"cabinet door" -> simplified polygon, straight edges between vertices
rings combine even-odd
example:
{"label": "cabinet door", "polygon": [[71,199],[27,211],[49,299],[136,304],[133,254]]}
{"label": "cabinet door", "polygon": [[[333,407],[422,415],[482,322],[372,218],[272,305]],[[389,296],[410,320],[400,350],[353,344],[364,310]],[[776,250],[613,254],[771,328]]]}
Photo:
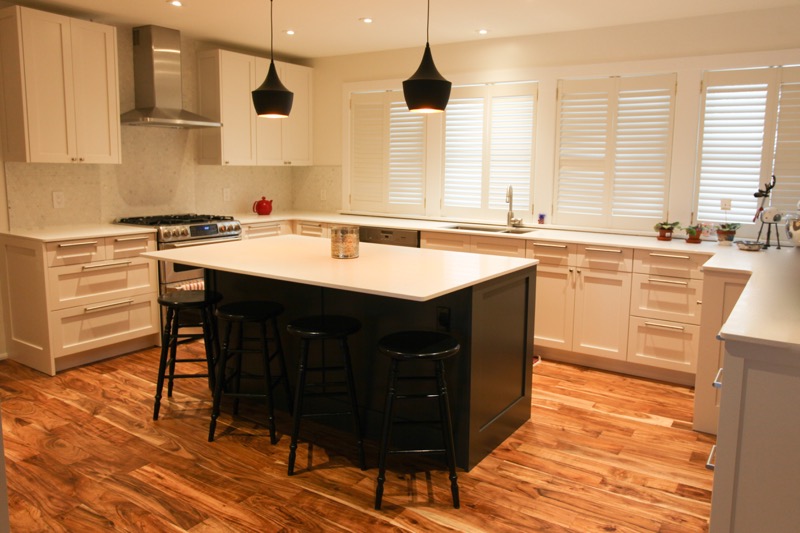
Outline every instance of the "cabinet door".
{"label": "cabinet door", "polygon": [[572,351],[575,287],[575,273],[573,267],[559,266],[541,263],[537,266],[536,285],[536,316],[534,328],[534,346],[545,347]]}
{"label": "cabinet door", "polygon": [[521,239],[472,236],[470,238],[470,247],[469,251],[476,253],[481,253],[495,255],[499,255],[519,257],[525,257],[525,240]]}
{"label": "cabinet door", "polygon": [[[288,120],[295,111],[297,103],[297,95],[295,94],[292,110],[289,117],[280,119],[268,118],[260,118],[255,114],[255,110],[251,103],[251,112],[256,125],[255,136],[257,147],[257,165],[284,165],[282,129],[284,121]],[[257,88],[265,79],[270,61],[264,58],[254,58],[255,64],[255,77],[253,89]],[[287,84],[279,72],[279,77],[286,87],[294,92]]]}
{"label": "cabinet door", "polygon": [[24,72],[28,135],[28,157],[31,162],[60,163],[71,162],[76,155],[76,134],[74,124],[75,113],[73,88],[72,55],[70,40],[70,18],[62,16],[28,9],[20,9],[22,28],[22,43],[24,59]]}
{"label": "cabinet door", "polygon": [[71,23],[72,65],[75,104],[74,106],[78,161],[90,163],[120,163],[120,134],[116,34],[114,27],[73,19]]}
{"label": "cabinet door", "polygon": [[311,125],[312,117],[311,107],[312,69],[308,67],[284,63],[277,64],[280,77],[285,86],[294,93],[293,107],[289,117],[280,121],[282,130],[282,156],[284,164],[288,164],[296,166],[307,166],[312,164],[312,129]]}
{"label": "cabinet door", "polygon": [[222,143],[222,165],[257,165],[256,128],[256,117],[253,106],[251,92],[256,87],[255,66],[255,58],[247,55],[224,51],[219,51],[220,112]]}
{"label": "cabinet door", "polygon": [[578,269],[575,304],[573,351],[618,360],[625,360],[627,351],[631,274],[589,269]]}
{"label": "cabinet door", "polygon": [[420,237],[420,247],[423,248],[466,252],[470,251],[470,243],[469,236],[449,233],[435,232],[421,232]]}

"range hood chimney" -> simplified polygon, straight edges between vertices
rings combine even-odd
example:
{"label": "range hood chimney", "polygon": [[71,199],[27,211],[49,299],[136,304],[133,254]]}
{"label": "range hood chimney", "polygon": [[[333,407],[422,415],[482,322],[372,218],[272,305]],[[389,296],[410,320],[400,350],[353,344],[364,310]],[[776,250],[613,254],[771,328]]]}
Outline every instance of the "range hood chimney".
{"label": "range hood chimney", "polygon": [[219,127],[221,123],[182,109],[181,54],[180,31],[149,25],[133,28],[133,52],[135,108],[121,115],[121,124],[132,125],[183,128]]}

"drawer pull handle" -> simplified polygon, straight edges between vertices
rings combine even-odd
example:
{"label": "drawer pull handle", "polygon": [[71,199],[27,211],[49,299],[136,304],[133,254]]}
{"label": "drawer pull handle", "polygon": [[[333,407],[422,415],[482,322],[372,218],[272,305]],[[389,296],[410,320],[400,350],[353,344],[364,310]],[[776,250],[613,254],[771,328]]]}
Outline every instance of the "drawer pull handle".
{"label": "drawer pull handle", "polygon": [[86,246],[97,245],[99,241],[83,241],[85,242],[63,243],[59,243],[58,246],[60,248],[66,248],[73,247]]}
{"label": "drawer pull handle", "polygon": [[716,375],[712,384],[713,387],[719,389],[723,387],[722,378],[723,368],[721,367],[718,371]]}
{"label": "drawer pull handle", "polygon": [[709,454],[705,467],[709,470],[715,470],[715,462],[714,464],[716,450],[717,444],[713,445]]}
{"label": "drawer pull handle", "polygon": [[590,247],[586,247],[585,250],[588,251],[600,252],[609,253],[622,253],[622,250],[618,249],[610,249],[600,248]]}
{"label": "drawer pull handle", "polygon": [[148,236],[135,236],[133,237],[119,237],[115,238],[115,242],[128,242],[132,241],[147,240],[151,238]]}
{"label": "drawer pull handle", "polygon": [[664,324],[651,322],[645,322],[644,324],[647,326],[656,327],[675,330],[683,331],[686,329],[682,326],[680,326]]}
{"label": "drawer pull handle", "polygon": [[111,268],[123,266],[127,266],[131,265],[132,261],[119,261],[121,262],[98,264],[89,265],[85,265],[81,268],[84,270],[100,269],[107,268]]}
{"label": "drawer pull handle", "polygon": [[87,313],[109,308],[115,307],[126,306],[130,305],[134,303],[134,299],[130,299],[123,301],[110,303],[87,307],[84,310],[85,313]]}
{"label": "drawer pull handle", "polygon": [[567,245],[552,244],[542,243],[533,243],[534,245],[535,246],[553,248],[566,249]]}
{"label": "drawer pull handle", "polygon": [[690,256],[680,255],[669,254],[657,253],[650,253],[649,255],[652,257],[672,258],[679,259],[684,259],[688,260],[692,258]]}
{"label": "drawer pull handle", "polygon": [[648,278],[648,282],[655,283],[660,283],[677,285],[688,286],[689,282],[687,281],[668,280],[653,278]]}

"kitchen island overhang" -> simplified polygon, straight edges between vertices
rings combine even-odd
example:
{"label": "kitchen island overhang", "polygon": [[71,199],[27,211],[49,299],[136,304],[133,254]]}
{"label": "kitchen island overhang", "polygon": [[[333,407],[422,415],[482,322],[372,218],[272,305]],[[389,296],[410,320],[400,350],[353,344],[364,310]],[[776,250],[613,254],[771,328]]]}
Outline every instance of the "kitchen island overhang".
{"label": "kitchen island overhang", "polygon": [[[456,435],[457,462],[468,471],[530,418],[536,260],[426,249],[396,247],[366,243],[360,244],[360,257],[352,259],[333,259],[328,239],[290,235],[147,253],[146,257],[204,267],[209,287],[222,293],[226,301],[265,299],[278,301],[286,307],[282,323],[310,313],[350,314],[362,321],[363,328],[351,341],[360,405],[365,411],[365,429],[368,438],[377,438],[389,363],[377,353],[376,346],[381,336],[402,329],[441,329],[450,331],[460,340],[462,351],[448,363],[447,375]],[[287,353],[291,369],[297,349],[287,337]],[[428,438],[426,431],[408,433],[416,438]]]}

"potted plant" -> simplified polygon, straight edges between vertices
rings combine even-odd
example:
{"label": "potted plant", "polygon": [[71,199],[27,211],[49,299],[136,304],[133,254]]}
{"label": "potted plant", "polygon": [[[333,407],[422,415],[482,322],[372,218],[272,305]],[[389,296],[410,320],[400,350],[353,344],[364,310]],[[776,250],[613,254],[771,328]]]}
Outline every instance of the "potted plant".
{"label": "potted plant", "polygon": [[699,223],[681,228],[686,232],[687,236],[686,243],[700,243],[702,235],[707,235],[710,229],[709,225],[705,223]]}
{"label": "potted plant", "polygon": [[721,223],[716,226],[716,231],[719,245],[730,246],[734,239],[737,229],[742,225],[739,223],[732,223],[724,222],[726,223]]}
{"label": "potted plant", "polygon": [[658,240],[668,241],[672,239],[672,235],[674,230],[680,227],[680,222],[672,222],[665,221],[657,223],[654,227],[654,230],[658,232]]}

